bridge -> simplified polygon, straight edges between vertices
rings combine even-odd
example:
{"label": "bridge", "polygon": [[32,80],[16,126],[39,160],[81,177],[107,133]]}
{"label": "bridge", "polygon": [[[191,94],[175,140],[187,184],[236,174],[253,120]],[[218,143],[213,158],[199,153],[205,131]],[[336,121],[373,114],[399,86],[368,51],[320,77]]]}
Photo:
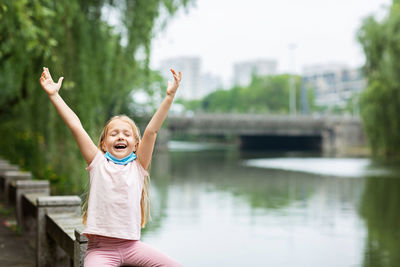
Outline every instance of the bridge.
{"label": "bridge", "polygon": [[295,116],[273,115],[227,114],[201,114],[192,116],[182,116],[170,115],[168,118],[167,130],[169,135],[180,134],[218,136],[237,136],[240,147],[244,149],[313,150],[320,150],[330,152],[340,152],[352,147],[362,147],[366,145],[366,140],[360,118],[339,116]]}

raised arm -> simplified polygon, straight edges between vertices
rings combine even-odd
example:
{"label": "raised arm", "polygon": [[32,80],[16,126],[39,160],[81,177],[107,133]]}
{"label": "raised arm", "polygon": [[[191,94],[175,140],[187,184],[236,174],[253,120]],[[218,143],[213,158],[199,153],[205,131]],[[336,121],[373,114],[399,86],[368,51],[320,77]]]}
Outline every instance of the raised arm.
{"label": "raised arm", "polygon": [[77,143],[81,153],[88,165],[91,163],[97,153],[98,149],[84,129],[79,119],[75,113],[71,110],[61,97],[58,92],[62,84],[63,77],[59,78],[58,82],[56,84],[53,80],[48,69],[44,67],[40,80],[40,83],[44,90],[48,95],[50,100],[53,104],[57,111],[68,127],[71,131]]}
{"label": "raised arm", "polygon": [[136,152],[138,159],[142,166],[146,169],[149,165],[152,155],[157,134],[167,116],[169,110],[182,77],[182,73],[179,71],[179,75],[172,69],[171,69],[174,79],[174,84],[168,81],[167,94],[160,106],[156,112],[153,116],[146,128],[142,139]]}

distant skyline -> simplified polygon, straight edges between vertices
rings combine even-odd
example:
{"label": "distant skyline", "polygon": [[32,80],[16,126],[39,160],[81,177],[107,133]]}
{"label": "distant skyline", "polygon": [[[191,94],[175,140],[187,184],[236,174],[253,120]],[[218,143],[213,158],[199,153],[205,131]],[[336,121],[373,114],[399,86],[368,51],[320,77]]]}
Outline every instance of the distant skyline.
{"label": "distant skyline", "polygon": [[[188,12],[181,10],[169,22],[163,32],[157,33],[152,43],[151,67],[158,68],[162,60],[169,58],[184,56],[199,56],[202,61],[201,72],[208,72],[222,77],[225,86],[229,86],[232,79],[234,63],[245,61],[261,59],[268,59],[277,60],[279,73],[295,70],[299,74],[303,67],[308,65],[330,63],[344,63],[352,67],[361,66],[365,60],[362,49],[357,40],[356,34],[362,23],[363,18],[372,15],[380,17],[387,14],[387,9],[393,1],[387,0],[303,0],[298,1],[290,0],[275,1],[271,0],[250,0],[246,1],[230,0],[197,0],[195,6],[189,7]],[[296,47],[290,50],[291,45]]]}

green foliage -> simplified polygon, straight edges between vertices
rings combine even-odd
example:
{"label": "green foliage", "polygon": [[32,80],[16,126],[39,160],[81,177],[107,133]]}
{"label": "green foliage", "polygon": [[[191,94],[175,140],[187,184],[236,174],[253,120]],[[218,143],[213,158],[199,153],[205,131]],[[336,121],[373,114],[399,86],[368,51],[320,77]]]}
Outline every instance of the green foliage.
{"label": "green foliage", "polygon": [[365,73],[368,80],[368,87],[363,93],[360,100],[361,112],[365,127],[372,149],[375,154],[389,160],[400,160],[400,119],[399,115],[400,109],[400,2],[394,1],[387,17],[379,22],[375,18],[370,17],[365,20],[358,34],[359,41],[362,45],[366,56]]}
{"label": "green foliage", "polygon": [[400,180],[396,177],[381,179],[383,177],[369,177],[365,182],[363,194],[361,198],[360,214],[365,221],[368,230],[366,240],[363,266],[397,266],[400,261],[400,256],[398,252],[400,248],[399,237],[400,239],[400,230],[398,226],[400,219],[399,204],[400,206]]}
{"label": "green foliage", "polygon": [[[104,123],[111,115],[128,111],[132,101],[130,97],[132,90],[139,88],[152,90],[150,81],[152,74],[148,67],[150,51],[150,43],[159,19],[166,21],[180,6],[188,4],[189,0],[81,0],[61,1],[39,0],[5,0],[0,2],[0,153],[17,163],[32,171],[36,177],[49,179],[61,190],[68,187],[73,191],[77,191],[85,173],[85,164],[71,135],[40,87],[38,80],[43,66],[49,67],[56,82],[61,75],[65,78],[60,94],[80,118],[85,128],[96,142]],[[119,26],[112,26],[104,19],[104,15],[108,10],[120,15]]]}
{"label": "green foliage", "polygon": [[347,100],[345,105],[338,105],[326,106],[316,105],[313,96],[308,98],[310,109],[313,112],[323,114],[348,115],[350,114],[354,116],[358,116],[359,114],[359,102],[358,98],[359,98],[357,93],[353,93],[349,99]]}
{"label": "green foliage", "polygon": [[[289,113],[289,105],[290,75],[284,74],[285,75],[267,76],[261,77],[253,76],[251,83],[245,87],[235,86],[228,90],[218,90],[206,96],[201,102],[195,101],[185,102],[184,104],[187,109],[196,110],[201,110],[207,112],[219,112],[224,113],[228,112],[243,113],[270,113],[285,114]],[[295,78],[296,96],[297,107],[300,107],[300,77],[296,76]]]}
{"label": "green foliage", "polygon": [[177,99],[175,102],[175,103],[183,105],[186,110],[194,111],[199,110],[200,110],[201,104],[202,104],[202,100],[194,99],[196,100],[189,100]]}

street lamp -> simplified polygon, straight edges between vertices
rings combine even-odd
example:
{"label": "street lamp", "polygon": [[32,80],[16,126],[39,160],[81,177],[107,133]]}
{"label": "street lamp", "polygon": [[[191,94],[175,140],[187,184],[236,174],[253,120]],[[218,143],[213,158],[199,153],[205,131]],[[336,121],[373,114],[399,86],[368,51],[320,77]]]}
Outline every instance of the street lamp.
{"label": "street lamp", "polygon": [[295,76],[295,54],[296,44],[290,44],[289,46],[290,52],[291,66],[292,72],[290,75],[290,79],[289,84],[290,86],[289,91],[289,107],[290,115],[296,115],[296,95]]}

